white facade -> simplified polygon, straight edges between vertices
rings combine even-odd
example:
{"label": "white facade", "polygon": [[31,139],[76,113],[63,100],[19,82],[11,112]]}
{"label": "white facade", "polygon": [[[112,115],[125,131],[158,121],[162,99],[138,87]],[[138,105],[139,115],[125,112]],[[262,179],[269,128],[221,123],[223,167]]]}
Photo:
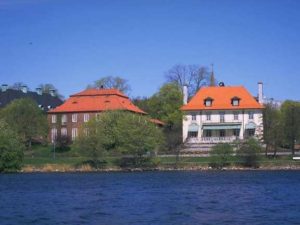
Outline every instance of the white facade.
{"label": "white facade", "polygon": [[185,111],[185,114],[183,118],[183,142],[196,142],[201,143],[210,142],[231,142],[237,139],[243,139],[250,136],[254,136],[261,139],[263,132],[263,118],[261,109],[241,109],[239,110],[209,110],[189,111]]}

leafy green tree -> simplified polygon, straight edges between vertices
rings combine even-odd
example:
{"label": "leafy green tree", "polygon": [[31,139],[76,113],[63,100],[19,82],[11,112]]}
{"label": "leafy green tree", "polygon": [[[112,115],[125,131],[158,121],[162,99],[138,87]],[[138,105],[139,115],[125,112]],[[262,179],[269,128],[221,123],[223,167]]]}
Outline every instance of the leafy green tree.
{"label": "leafy green tree", "polygon": [[118,152],[124,155],[130,155],[132,158],[135,166],[141,166],[144,158],[144,155],[158,150],[163,141],[162,137],[161,130],[155,126],[152,122],[150,122],[148,117],[145,116],[122,111],[110,111],[99,114],[100,116],[91,120],[82,128],[79,136],[74,143],[74,147],[81,152],[83,152],[89,156],[94,162],[104,158],[109,153],[113,151]]}
{"label": "leafy green tree", "polygon": [[233,153],[233,148],[230,144],[226,143],[221,143],[216,145],[215,145],[210,152],[211,160],[210,165],[215,168],[221,169],[226,166],[228,166],[230,165],[230,161]]}
{"label": "leafy green tree", "polygon": [[295,143],[300,140],[300,102],[290,101],[286,101],[282,104],[281,108],[282,116],[282,122],[284,129],[284,140],[291,150],[293,155],[295,154]]}
{"label": "leafy green tree", "polygon": [[246,167],[252,167],[256,168],[259,167],[259,163],[261,148],[260,144],[257,140],[253,138],[249,138],[244,142],[242,142],[237,150],[237,153],[236,153],[238,160],[238,162],[242,165]]}
{"label": "leafy green tree", "polygon": [[48,130],[47,117],[33,100],[29,98],[24,98],[18,99],[12,102],[1,111],[1,116],[6,122],[20,137],[22,142],[26,145],[28,149],[31,149],[31,143],[34,138],[39,139],[43,139],[47,136]]}
{"label": "leafy green tree", "polygon": [[129,94],[130,90],[131,90],[130,85],[129,85],[127,80],[122,78],[118,76],[105,76],[107,77],[100,78],[100,79],[95,81],[94,84],[90,85],[88,85],[88,88],[104,88],[109,89],[113,88],[117,89],[126,94]]}
{"label": "leafy green tree", "polygon": [[79,135],[75,141],[74,142],[72,147],[81,154],[90,158],[92,163],[92,166],[97,167],[98,167],[100,163],[106,155],[107,153],[107,149],[105,148],[105,144],[108,138],[110,138],[105,135],[105,130],[102,121],[95,118],[93,119],[92,119],[80,129]]}
{"label": "leafy green tree", "polygon": [[23,158],[23,152],[24,146],[20,141],[17,133],[10,128],[10,127],[4,120],[0,120],[0,172],[6,172],[13,171],[21,169],[22,162]]}
{"label": "leafy green tree", "polygon": [[266,104],[264,109],[263,112],[263,127],[264,125],[263,139],[266,145],[265,151],[265,155],[268,156],[268,154],[269,150],[273,150],[273,156],[275,157],[277,152],[277,148],[282,145],[283,141],[283,128],[282,124],[281,113],[279,109],[271,102],[271,103]]}
{"label": "leafy green tree", "polygon": [[145,153],[150,155],[154,153],[158,150],[161,145],[163,141],[162,136],[163,136],[161,130],[158,128],[144,116],[125,112],[120,115],[121,116],[118,121],[116,130],[118,139],[118,149],[124,154],[128,154],[134,156],[134,164],[138,166],[142,165],[143,160]]}
{"label": "leafy green tree", "polygon": [[181,143],[182,137],[181,139],[182,131],[182,113],[180,107],[182,106],[183,98],[181,90],[177,83],[167,83],[162,86],[159,91],[149,98],[139,99],[134,101],[135,104],[145,111],[149,113],[150,117],[159,119],[166,123],[164,130],[164,134],[166,139],[167,149],[170,150],[175,150]]}

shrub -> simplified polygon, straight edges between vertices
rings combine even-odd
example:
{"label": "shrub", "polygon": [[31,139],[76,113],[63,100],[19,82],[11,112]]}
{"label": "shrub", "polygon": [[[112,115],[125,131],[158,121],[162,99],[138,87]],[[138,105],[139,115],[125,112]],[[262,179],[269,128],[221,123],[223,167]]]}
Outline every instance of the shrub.
{"label": "shrub", "polygon": [[252,167],[256,168],[259,167],[259,161],[261,149],[260,143],[255,139],[253,138],[251,138],[246,141],[242,143],[241,144],[237,151],[237,157],[240,164],[246,167]]}
{"label": "shrub", "polygon": [[21,142],[16,133],[12,130],[10,128],[4,121],[0,121],[0,172],[8,172],[15,171],[21,169],[22,162],[23,158],[23,151],[25,147]]}
{"label": "shrub", "polygon": [[210,165],[211,167],[220,169],[226,166],[229,166],[230,164],[230,160],[233,153],[233,148],[230,144],[226,143],[224,145],[224,143],[222,144],[218,144],[213,147],[210,153],[211,159]]}

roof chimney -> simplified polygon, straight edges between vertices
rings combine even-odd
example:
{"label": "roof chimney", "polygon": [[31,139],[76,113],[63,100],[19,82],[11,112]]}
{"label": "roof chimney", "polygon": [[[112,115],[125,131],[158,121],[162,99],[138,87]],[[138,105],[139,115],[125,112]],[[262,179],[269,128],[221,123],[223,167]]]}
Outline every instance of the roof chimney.
{"label": "roof chimney", "polygon": [[2,84],[1,87],[1,91],[3,92],[7,91],[8,87],[8,85],[6,84]]}
{"label": "roof chimney", "polygon": [[263,104],[263,82],[258,82],[258,102],[261,104]]}
{"label": "roof chimney", "polygon": [[36,91],[38,95],[42,95],[42,88],[38,87],[37,89],[36,87]]}
{"label": "roof chimney", "polygon": [[55,89],[50,89],[49,92],[52,97],[55,97],[56,91]]}
{"label": "roof chimney", "polygon": [[186,105],[188,101],[188,88],[186,84],[183,86],[183,104]]}
{"label": "roof chimney", "polygon": [[26,85],[22,85],[24,86],[21,86],[21,90],[23,93],[27,93],[28,91],[28,87]]}

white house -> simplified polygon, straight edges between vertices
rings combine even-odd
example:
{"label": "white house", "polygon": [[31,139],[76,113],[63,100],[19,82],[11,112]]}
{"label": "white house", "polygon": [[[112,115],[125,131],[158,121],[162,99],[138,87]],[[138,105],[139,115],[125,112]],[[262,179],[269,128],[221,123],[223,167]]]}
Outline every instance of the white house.
{"label": "white house", "polygon": [[[222,82],[220,86],[210,87],[204,87],[200,89],[192,99],[188,103],[185,96],[184,97],[184,105],[180,108],[184,112],[183,121],[183,143],[210,143],[231,142],[237,139],[243,139],[252,136],[259,138],[261,138],[263,134],[263,124],[262,111],[263,107],[262,88],[262,83],[259,83],[259,88],[258,101],[242,86],[225,86]],[[188,90],[184,87],[184,95],[186,95]]]}

